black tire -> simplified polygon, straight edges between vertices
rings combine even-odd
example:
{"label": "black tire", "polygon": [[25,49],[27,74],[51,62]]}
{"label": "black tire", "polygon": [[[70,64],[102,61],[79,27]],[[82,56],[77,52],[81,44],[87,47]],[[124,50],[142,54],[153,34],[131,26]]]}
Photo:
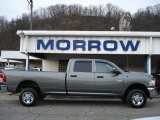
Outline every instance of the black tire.
{"label": "black tire", "polygon": [[28,107],[31,106],[36,105],[34,104],[38,101],[39,97],[38,94],[36,90],[32,88],[24,88],[21,92],[19,96],[19,100],[21,104]]}
{"label": "black tire", "polygon": [[40,100],[43,100],[46,96],[46,94],[40,94],[39,97]]}
{"label": "black tire", "polygon": [[130,91],[129,92],[127,96],[127,102],[131,107],[136,108],[141,108],[146,104],[147,98],[147,97],[144,91],[139,89],[134,89]]}
{"label": "black tire", "polygon": [[123,98],[119,98],[121,99],[123,103],[126,103],[127,101],[125,97],[121,97]]}

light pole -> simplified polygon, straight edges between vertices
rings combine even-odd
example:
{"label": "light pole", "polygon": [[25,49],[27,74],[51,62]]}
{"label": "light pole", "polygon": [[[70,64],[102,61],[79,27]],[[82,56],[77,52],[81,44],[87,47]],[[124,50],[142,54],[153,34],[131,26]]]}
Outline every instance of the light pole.
{"label": "light pole", "polygon": [[[30,17],[30,30],[32,30],[32,18],[33,6],[33,2],[34,1],[30,0],[31,1],[27,0],[28,2],[30,12],[31,10]],[[29,69],[29,53],[27,53],[27,47],[29,46],[26,46],[26,65],[25,70],[28,71]],[[26,45],[27,45],[27,44],[26,43]]]}
{"label": "light pole", "polygon": [[30,17],[30,30],[32,30],[32,18],[33,6],[33,0],[29,0],[31,1],[27,0],[28,2],[30,12],[31,10]]}

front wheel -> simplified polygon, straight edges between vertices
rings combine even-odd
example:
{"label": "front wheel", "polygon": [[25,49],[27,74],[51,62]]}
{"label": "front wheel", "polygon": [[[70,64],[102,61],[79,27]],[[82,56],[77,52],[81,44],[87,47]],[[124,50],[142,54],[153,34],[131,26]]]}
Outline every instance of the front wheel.
{"label": "front wheel", "polygon": [[135,108],[139,108],[143,107],[146,103],[147,99],[147,97],[144,91],[139,89],[134,89],[130,91],[127,96],[127,101],[130,106]]}
{"label": "front wheel", "polygon": [[32,88],[24,88],[21,92],[19,98],[20,103],[25,106],[33,106],[38,100],[38,94],[36,90]]}

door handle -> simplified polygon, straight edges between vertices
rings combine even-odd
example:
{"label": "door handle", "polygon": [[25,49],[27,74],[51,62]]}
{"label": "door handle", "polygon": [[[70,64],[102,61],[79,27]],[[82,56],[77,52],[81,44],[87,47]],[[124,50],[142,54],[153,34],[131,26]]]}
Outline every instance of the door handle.
{"label": "door handle", "polygon": [[104,78],[104,76],[97,76],[97,78]]}
{"label": "door handle", "polygon": [[70,77],[77,77],[77,75],[70,75]]}

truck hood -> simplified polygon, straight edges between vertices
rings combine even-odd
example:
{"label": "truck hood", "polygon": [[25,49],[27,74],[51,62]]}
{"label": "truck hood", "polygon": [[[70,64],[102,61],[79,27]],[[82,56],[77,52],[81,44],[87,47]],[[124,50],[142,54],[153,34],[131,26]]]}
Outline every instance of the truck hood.
{"label": "truck hood", "polygon": [[128,76],[132,76],[144,78],[152,79],[153,77],[153,76],[143,72],[125,72]]}

